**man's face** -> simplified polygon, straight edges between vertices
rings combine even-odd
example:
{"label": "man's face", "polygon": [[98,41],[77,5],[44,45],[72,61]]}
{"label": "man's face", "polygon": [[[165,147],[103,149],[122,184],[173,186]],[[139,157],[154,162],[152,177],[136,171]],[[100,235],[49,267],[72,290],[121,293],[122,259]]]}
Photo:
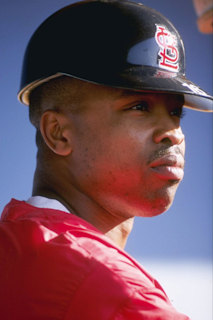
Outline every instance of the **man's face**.
{"label": "man's face", "polygon": [[168,209],[172,202],[177,188],[183,177],[185,142],[180,126],[180,120],[183,102],[181,97],[176,95],[137,93],[132,91],[108,88],[87,83],[83,88],[81,97],[76,111],[68,114],[70,121],[70,133],[72,141],[73,150],[69,158],[69,176],[72,186],[97,205],[116,216],[128,217],[139,216],[153,216],[161,213]]}

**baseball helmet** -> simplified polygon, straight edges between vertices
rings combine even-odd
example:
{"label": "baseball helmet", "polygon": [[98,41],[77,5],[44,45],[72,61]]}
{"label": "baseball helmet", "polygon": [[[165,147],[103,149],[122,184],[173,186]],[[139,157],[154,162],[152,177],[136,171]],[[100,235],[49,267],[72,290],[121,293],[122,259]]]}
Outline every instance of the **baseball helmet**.
{"label": "baseball helmet", "polygon": [[45,20],[37,29],[30,40],[24,58],[20,91],[18,95],[20,101],[27,105],[29,104],[29,96],[34,88],[53,78],[65,75],[86,81],[113,87],[145,92],[154,92],[176,94],[183,94],[185,99],[184,106],[202,111],[213,111],[213,98],[185,77],[185,55],[183,43],[179,34],[171,22],[158,12],[139,3],[123,0],[89,0],[72,4],[58,11]]}

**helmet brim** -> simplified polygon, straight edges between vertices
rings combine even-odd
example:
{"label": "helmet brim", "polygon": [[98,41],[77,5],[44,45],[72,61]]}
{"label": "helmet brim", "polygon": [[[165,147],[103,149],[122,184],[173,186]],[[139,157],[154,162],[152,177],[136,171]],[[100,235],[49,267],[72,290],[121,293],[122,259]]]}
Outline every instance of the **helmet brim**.
{"label": "helmet brim", "polygon": [[87,82],[123,89],[141,92],[148,92],[174,94],[180,94],[184,96],[184,106],[198,111],[209,112],[213,112],[213,97],[208,94],[195,84],[184,77],[180,75],[175,76],[166,71],[162,73],[162,70],[155,70],[155,73],[151,72],[148,73],[140,68],[135,68],[127,71],[115,77],[108,82],[107,79],[94,79],[90,80],[77,76],[62,72],[59,72],[54,75],[37,80],[31,83],[20,91],[18,97],[20,101],[26,105],[29,105],[29,96],[33,89],[50,80],[58,77],[65,76],[72,77]]}

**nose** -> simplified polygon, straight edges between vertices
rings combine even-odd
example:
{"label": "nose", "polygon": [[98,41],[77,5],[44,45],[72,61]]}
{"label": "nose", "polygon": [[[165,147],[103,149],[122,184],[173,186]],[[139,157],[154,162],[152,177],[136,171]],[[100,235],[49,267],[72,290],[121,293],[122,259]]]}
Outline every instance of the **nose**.
{"label": "nose", "polygon": [[161,143],[165,143],[169,142],[172,145],[177,145],[181,144],[184,140],[184,135],[182,132],[181,128],[179,127],[180,128],[176,128],[168,130],[163,129],[158,131],[154,133],[153,138],[154,142],[157,144]]}
{"label": "nose", "polygon": [[161,143],[172,145],[180,145],[185,139],[182,129],[180,125],[180,120],[182,112],[183,100],[180,101],[180,97],[175,95],[159,95],[155,97],[155,102],[154,107],[150,110],[152,110],[153,121],[152,126],[153,124],[153,136],[152,136],[154,143],[158,144]]}
{"label": "nose", "polygon": [[168,143],[171,145],[178,145],[182,143],[184,141],[185,137],[180,126],[180,124],[174,121],[169,117],[168,117],[163,119],[158,118],[157,124],[158,122],[158,124],[153,134],[153,140],[156,144],[163,143]]}

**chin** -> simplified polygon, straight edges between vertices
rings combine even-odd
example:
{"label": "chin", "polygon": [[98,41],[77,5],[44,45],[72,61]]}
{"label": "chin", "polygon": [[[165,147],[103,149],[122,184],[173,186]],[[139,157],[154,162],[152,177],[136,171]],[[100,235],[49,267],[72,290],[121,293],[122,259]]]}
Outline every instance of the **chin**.
{"label": "chin", "polygon": [[161,195],[157,197],[153,197],[152,199],[149,198],[142,202],[138,213],[140,214],[136,214],[137,216],[146,217],[153,217],[161,214],[167,211],[171,206],[173,202],[174,198],[174,194],[166,193],[165,194],[164,192],[163,197],[161,193]]}
{"label": "chin", "polygon": [[140,217],[153,217],[161,214],[165,212],[169,209],[173,202],[177,188],[177,183],[172,182],[168,184],[161,185],[161,187],[153,188],[148,188],[137,193],[138,189],[132,192],[121,197],[112,197],[102,200],[101,205],[106,211],[114,213],[113,215],[121,217],[125,219],[127,218]]}
{"label": "chin", "polygon": [[144,199],[144,198],[134,202],[128,202],[122,205],[120,203],[118,213],[116,209],[117,214],[127,218],[136,217],[152,217],[157,216],[165,212],[169,209],[172,204],[174,197],[170,198],[172,197],[166,196],[168,197],[162,197],[151,199]]}
{"label": "chin", "polygon": [[171,207],[172,203],[171,201],[169,204],[164,202],[164,201],[159,200],[159,201],[150,208],[148,208],[144,213],[143,211],[143,216],[146,217],[154,217],[164,213]]}

